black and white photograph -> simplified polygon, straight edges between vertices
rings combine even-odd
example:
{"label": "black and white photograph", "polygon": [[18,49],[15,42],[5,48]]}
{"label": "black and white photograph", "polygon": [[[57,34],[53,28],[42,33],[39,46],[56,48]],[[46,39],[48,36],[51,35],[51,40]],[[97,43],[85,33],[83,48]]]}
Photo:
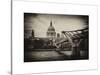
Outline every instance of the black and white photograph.
{"label": "black and white photograph", "polygon": [[24,62],[31,62],[54,61],[62,61],[79,60],[89,60],[89,16],[87,15],[82,15],[58,14],[53,14],[35,13],[26,13],[22,14],[24,15]]}

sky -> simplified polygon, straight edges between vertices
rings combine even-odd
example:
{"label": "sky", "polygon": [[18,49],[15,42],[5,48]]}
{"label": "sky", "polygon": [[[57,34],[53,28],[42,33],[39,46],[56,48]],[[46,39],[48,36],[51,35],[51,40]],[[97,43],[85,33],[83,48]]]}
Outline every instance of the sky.
{"label": "sky", "polygon": [[[54,26],[56,33],[60,33],[61,35],[61,31],[71,31],[80,29],[84,29],[84,28],[88,27],[88,22],[87,24],[88,20],[88,16],[84,15],[85,16],[79,15],[81,16],[77,15],[67,15],[53,14],[42,14],[28,13],[24,13],[24,30],[32,30],[33,28],[36,37],[46,37],[46,33],[49,26],[50,26],[50,22],[52,21],[52,25]],[[28,33],[27,36],[30,36],[30,33]]]}

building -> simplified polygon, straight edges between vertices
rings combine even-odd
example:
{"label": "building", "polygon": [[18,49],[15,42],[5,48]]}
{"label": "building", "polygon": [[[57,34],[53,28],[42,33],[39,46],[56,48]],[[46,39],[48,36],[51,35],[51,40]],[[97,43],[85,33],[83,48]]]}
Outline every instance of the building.
{"label": "building", "polygon": [[46,32],[47,36],[47,38],[51,39],[55,39],[56,38],[56,34],[54,26],[53,27],[52,22],[51,20],[50,25],[47,30],[47,34]]}

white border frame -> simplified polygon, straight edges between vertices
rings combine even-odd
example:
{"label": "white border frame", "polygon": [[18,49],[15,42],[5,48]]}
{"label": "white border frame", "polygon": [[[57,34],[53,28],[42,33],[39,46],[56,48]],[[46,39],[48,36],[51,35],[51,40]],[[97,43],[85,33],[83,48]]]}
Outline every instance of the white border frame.
{"label": "white border frame", "polygon": [[[95,6],[83,5],[73,4],[53,3],[39,2],[17,1],[13,1],[12,14],[12,46],[12,74],[20,74],[39,73],[56,72],[72,71],[81,70],[97,69],[97,7]],[[24,23],[23,21],[24,17],[24,12],[35,13],[42,13],[57,14],[61,14],[84,15],[89,15],[89,60],[79,60],[63,61],[41,62],[32,62],[24,63],[24,49],[23,45],[24,39],[23,35]]]}

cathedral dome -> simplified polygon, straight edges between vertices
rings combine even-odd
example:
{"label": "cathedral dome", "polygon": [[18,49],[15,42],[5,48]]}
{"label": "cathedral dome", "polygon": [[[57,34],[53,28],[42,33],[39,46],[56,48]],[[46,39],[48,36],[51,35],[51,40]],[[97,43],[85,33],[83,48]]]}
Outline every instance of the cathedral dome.
{"label": "cathedral dome", "polygon": [[55,29],[52,25],[52,22],[51,22],[49,27],[48,30],[49,31],[55,31]]}
{"label": "cathedral dome", "polygon": [[53,38],[57,37],[56,36],[55,28],[52,26],[52,22],[51,20],[50,25],[48,28],[47,33],[47,37],[52,39]]}

